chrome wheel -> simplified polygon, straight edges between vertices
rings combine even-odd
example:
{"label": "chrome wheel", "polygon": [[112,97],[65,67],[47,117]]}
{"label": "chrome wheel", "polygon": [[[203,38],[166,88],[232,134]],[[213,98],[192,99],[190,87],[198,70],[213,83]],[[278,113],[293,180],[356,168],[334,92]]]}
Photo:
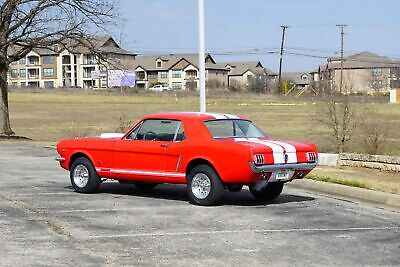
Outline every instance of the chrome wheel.
{"label": "chrome wheel", "polygon": [[89,179],[89,171],[85,165],[81,164],[79,164],[74,168],[73,175],[73,180],[77,187],[81,188],[85,187],[88,183]]}
{"label": "chrome wheel", "polygon": [[211,181],[209,177],[206,174],[202,173],[197,173],[193,178],[191,184],[191,189],[194,196],[199,199],[205,199],[210,194],[211,188]]}

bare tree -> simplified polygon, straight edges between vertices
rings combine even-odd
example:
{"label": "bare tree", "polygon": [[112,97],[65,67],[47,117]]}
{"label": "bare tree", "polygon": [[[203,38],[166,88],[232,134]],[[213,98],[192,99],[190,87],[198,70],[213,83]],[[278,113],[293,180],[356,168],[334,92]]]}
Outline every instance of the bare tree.
{"label": "bare tree", "polygon": [[326,108],[326,118],[323,120],[331,131],[331,134],[335,141],[336,149],[336,153],[342,153],[345,145],[349,140],[350,142],[354,129],[356,128],[355,115],[355,107],[350,102],[348,95],[341,95],[333,94],[328,97]]}
{"label": "bare tree", "polygon": [[0,120],[0,135],[13,135],[9,118],[7,76],[10,63],[18,60],[24,57],[34,48],[44,48],[51,49],[54,45],[59,44],[76,43],[90,47],[90,42],[83,42],[85,36],[97,29],[102,29],[106,24],[111,23],[115,15],[116,0],[3,0],[0,6]]}
{"label": "bare tree", "polygon": [[381,121],[371,122],[373,121],[367,121],[362,124],[362,132],[360,133],[361,139],[361,147],[363,147],[367,153],[372,154],[377,154],[382,153],[386,146],[390,143],[390,139],[392,136],[392,129],[389,124]]}

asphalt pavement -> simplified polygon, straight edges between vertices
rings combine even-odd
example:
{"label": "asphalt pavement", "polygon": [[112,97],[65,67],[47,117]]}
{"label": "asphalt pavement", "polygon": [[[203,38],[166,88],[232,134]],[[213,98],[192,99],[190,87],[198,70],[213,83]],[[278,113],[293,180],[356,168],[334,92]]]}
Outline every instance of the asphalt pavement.
{"label": "asphalt pavement", "polygon": [[300,189],[286,187],[279,199],[267,204],[260,203],[253,199],[247,189],[237,193],[226,192],[223,205],[212,207],[200,207],[189,204],[185,186],[179,185],[161,185],[148,192],[139,191],[132,185],[122,185],[111,181],[103,183],[97,194],[76,194],[70,186],[68,172],[62,170],[54,160],[55,153],[53,149],[34,145],[0,143],[0,266],[60,265],[85,266],[114,265],[165,266],[353,266],[400,265],[400,213],[320,195]]}

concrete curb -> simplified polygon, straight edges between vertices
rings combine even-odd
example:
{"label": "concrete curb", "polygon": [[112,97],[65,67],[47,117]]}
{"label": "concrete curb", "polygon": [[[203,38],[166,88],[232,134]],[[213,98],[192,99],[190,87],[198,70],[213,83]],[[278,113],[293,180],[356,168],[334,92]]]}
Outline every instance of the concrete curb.
{"label": "concrete curb", "polygon": [[287,184],[291,187],[315,191],[328,194],[336,195],[348,198],[359,200],[373,204],[376,204],[391,207],[396,209],[400,209],[400,195],[382,192],[366,189],[325,182],[317,181],[306,179],[299,179]]}

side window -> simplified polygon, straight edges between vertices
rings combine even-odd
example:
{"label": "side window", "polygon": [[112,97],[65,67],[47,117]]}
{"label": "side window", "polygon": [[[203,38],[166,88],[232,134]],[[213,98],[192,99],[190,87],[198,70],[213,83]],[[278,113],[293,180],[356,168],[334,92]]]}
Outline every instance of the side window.
{"label": "side window", "polygon": [[125,138],[128,139],[132,140],[136,138],[137,133],[141,127],[142,124],[139,124],[135,129],[131,131],[131,133]]}
{"label": "side window", "polygon": [[181,141],[185,140],[185,135],[183,125],[181,122],[178,130],[174,141]]}
{"label": "side window", "polygon": [[173,120],[149,119],[150,120],[145,120],[142,124],[135,137],[135,140],[156,141],[168,141],[172,142],[174,140],[175,134],[179,131],[178,128],[182,122]]}

